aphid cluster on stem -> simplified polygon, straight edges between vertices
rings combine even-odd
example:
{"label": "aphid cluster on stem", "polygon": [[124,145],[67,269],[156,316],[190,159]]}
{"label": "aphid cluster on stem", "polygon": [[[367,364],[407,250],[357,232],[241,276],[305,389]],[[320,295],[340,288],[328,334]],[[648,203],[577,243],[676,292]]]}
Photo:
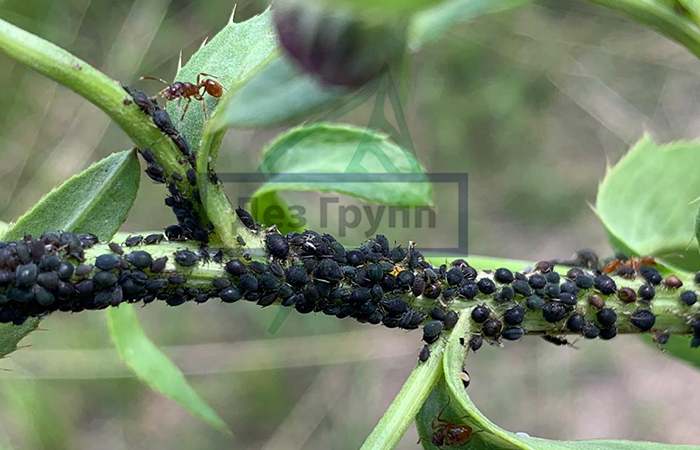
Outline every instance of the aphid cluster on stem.
{"label": "aphid cluster on stem", "polygon": [[[163,234],[131,235],[123,242],[98,247],[101,251],[85,261],[85,250],[97,244],[96,236],[67,233],[46,233],[40,237],[0,243],[0,321],[20,323],[30,316],[39,316],[55,311],[80,311],[118,305],[123,301],[149,303],[159,299],[174,307],[189,301],[203,303],[214,297],[226,303],[249,301],[265,307],[276,303],[304,314],[314,312],[407,331],[422,327],[423,346],[418,361],[428,360],[431,346],[456,325],[461,310],[473,321],[467,345],[474,352],[486,342],[498,344],[523,338],[532,323],[549,323],[542,331],[556,344],[556,334],[574,334],[587,338],[612,339],[620,330],[658,333],[653,306],[657,288],[667,298],[677,298],[677,308],[696,333],[693,345],[700,345],[700,319],[695,289],[681,289],[680,279],[656,277],[657,269],[648,266],[633,279],[618,278],[587,267],[571,268],[563,276],[554,270],[554,264],[542,262],[522,273],[502,268],[495,271],[477,271],[462,258],[436,267],[429,263],[411,242],[406,248],[392,244],[381,234],[355,248],[347,248],[330,235],[307,231],[283,235],[275,228],[262,228],[245,210],[237,210],[238,218],[264,242],[264,257],[225,259],[224,252],[185,244],[164,254],[152,251],[163,241],[186,240],[181,225],[168,227]],[[190,273],[211,260],[220,266],[221,275],[208,281],[190,281]]]}
{"label": "aphid cluster on stem", "polygon": [[[155,183],[166,184],[169,194],[165,200],[166,205],[172,209],[178,221],[177,228],[171,229],[169,233],[169,239],[192,239],[206,243],[211,230],[211,226],[208,221],[203,219],[195,207],[195,202],[198,202],[199,196],[195,166],[195,155],[190,149],[186,139],[174,126],[167,112],[163,109],[151,98],[141,91],[125,86],[126,91],[141,110],[151,118],[155,126],[171,140],[181,152],[183,159],[179,161],[183,165],[182,174],[177,172],[168,175],[163,167],[159,164],[151,150],[147,148],[139,149],[139,153],[147,164],[145,172]],[[188,192],[183,192],[183,182],[186,176],[187,182]],[[179,87],[168,86],[174,89],[184,89],[185,84],[180,82]],[[190,90],[184,90],[182,96]]]}

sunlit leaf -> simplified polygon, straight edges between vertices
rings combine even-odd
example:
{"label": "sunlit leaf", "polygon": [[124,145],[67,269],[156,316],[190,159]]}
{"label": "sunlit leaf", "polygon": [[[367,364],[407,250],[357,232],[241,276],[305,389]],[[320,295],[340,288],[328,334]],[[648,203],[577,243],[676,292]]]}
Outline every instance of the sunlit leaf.
{"label": "sunlit leaf", "polygon": [[638,255],[652,255],[667,265],[689,271],[700,269],[700,256],[695,238],[695,222],[699,206],[693,202],[700,197],[700,178],[696,176],[695,169],[700,166],[700,142],[679,141],[658,146],[649,136],[645,136],[616,164],[608,172],[599,187],[595,208],[598,215],[609,234],[614,245]]}
{"label": "sunlit leaf", "polygon": [[[432,190],[423,169],[413,154],[392,143],[385,135],[369,130],[345,125],[323,124],[314,124],[294,129],[281,135],[265,149],[260,170],[271,175],[269,181],[255,193],[255,198],[271,192],[299,191],[337,192],[377,203],[399,206],[431,205]],[[347,174],[351,177],[341,182],[332,174]],[[361,174],[377,176],[368,182]],[[352,174],[358,174],[357,181],[353,181]],[[411,178],[406,181],[400,175],[406,175]]]}
{"label": "sunlit leaf", "polygon": [[134,151],[123,151],[111,155],[97,162],[79,174],[72,177],[45,196],[35,205],[18,219],[5,234],[4,238],[8,240],[21,238],[27,234],[38,236],[48,230],[63,230],[77,232],[93,233],[103,240],[109,239],[118,229],[124,221],[132,205],[138,190],[140,176],[138,160]]}
{"label": "sunlit leaf", "polygon": [[[140,176],[138,159],[133,151],[126,151],[113,154],[94,164],[79,174],[71,178],[45,196],[16,222],[3,230],[5,240],[18,239],[27,234],[38,236],[48,230],[61,230],[94,233],[103,240],[111,238],[124,221],[132,205],[138,190]],[[39,326],[40,318],[31,318],[19,326],[8,324],[0,325],[0,358],[16,350],[19,341]]]}
{"label": "sunlit leaf", "polygon": [[[219,101],[205,94],[207,116],[213,116],[215,109],[221,108],[227,110],[227,105],[235,98],[237,89],[255,73],[277,56],[277,44],[275,34],[271,24],[271,12],[268,10],[243,22],[230,22],[192,56],[176,75],[176,80],[195,82],[200,72],[212,75],[222,84],[226,91]],[[194,148],[199,146],[206,114],[200,102],[193,102],[178,127]],[[186,101],[169,103],[167,109],[174,120],[179,121],[185,107]],[[225,127],[225,121],[218,120],[219,125],[211,129],[213,133]]]}
{"label": "sunlit leaf", "polygon": [[[700,180],[695,173],[696,167],[700,166],[700,142],[681,141],[663,145],[656,145],[649,136],[645,136],[613,167],[609,170],[599,188],[596,203],[596,212],[609,234],[613,246],[627,253],[656,256],[658,261],[672,267],[688,271],[700,270],[700,255],[695,237],[696,218],[698,214],[698,205],[694,202],[700,195]],[[700,366],[700,352],[683,351],[673,338],[674,344],[668,348],[666,354],[675,356],[696,366]]]}
{"label": "sunlit leaf", "polygon": [[225,433],[230,433],[228,426],[217,414],[196,392],[189,384],[180,370],[153,343],[144,332],[137,317],[132,305],[123,304],[116,308],[110,308],[107,312],[107,318],[111,337],[120,356],[125,363],[136,375],[152,389],[175,401],[192,414],[217,429]]}

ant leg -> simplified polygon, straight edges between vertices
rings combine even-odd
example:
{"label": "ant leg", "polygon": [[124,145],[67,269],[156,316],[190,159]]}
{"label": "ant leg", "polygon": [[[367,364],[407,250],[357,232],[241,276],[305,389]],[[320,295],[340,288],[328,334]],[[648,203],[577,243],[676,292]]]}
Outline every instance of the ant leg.
{"label": "ant leg", "polygon": [[181,115],[180,120],[181,122],[184,118],[186,113],[191,102],[191,98],[187,98],[187,102],[185,104],[183,111]]}
{"label": "ant leg", "polygon": [[437,417],[438,420],[444,422],[444,420],[442,417],[442,415],[447,407],[448,407],[450,403],[451,397],[448,397],[448,401],[447,402],[442,408],[440,411],[440,412]]}
{"label": "ant leg", "polygon": [[208,118],[208,113],[206,103],[206,102],[203,97],[200,101],[202,101],[201,102],[203,113],[205,120],[209,119]]}

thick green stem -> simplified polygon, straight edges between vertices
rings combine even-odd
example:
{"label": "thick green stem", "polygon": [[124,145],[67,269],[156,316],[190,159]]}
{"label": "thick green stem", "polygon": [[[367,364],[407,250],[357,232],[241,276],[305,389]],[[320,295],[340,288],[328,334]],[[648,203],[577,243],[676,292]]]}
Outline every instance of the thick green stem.
{"label": "thick green stem", "polygon": [[124,90],[120,84],[92,66],[61,48],[41,38],[0,19],[0,50],[12,58],[78,93],[109,115],[134,141],[140,147],[147,147],[153,150],[160,163],[168,173],[183,172],[176,156],[179,152],[171,141],[156,128],[150,118],[146,115],[134,104],[130,102],[130,97]]}
{"label": "thick green stem", "polygon": [[[162,133],[154,124],[151,118],[136,106],[120,83],[63,49],[41,38],[0,19],[0,51],[44,75],[71,89],[101,109],[115,121],[131,138],[139,148],[151,148],[158,163],[164,168],[167,179],[174,180],[169,176],[175,173],[180,175],[176,183],[180,192],[185,196],[191,199],[196,210],[202,209],[185,177],[187,166],[180,151],[169,137]],[[215,189],[206,188],[207,200],[227,206],[228,202],[224,193],[214,184]],[[225,208],[213,209],[203,208],[213,216]],[[200,177],[205,185],[210,184],[209,177]],[[227,212],[231,209],[229,204]]]}
{"label": "thick green stem", "polygon": [[[168,256],[168,262],[166,271],[181,272],[188,278],[186,286],[196,288],[209,288],[214,279],[228,277],[224,268],[226,259],[222,264],[211,261],[199,263],[191,267],[181,268],[174,263],[174,253],[178,250],[187,249],[195,252],[199,252],[199,243],[189,242],[166,242],[155,245],[141,246],[125,250],[147,250],[153,258]],[[681,289],[670,289],[659,286],[653,300],[648,307],[656,317],[655,329],[667,331],[674,334],[688,334],[692,332],[690,322],[700,314],[700,301],[692,306],[684,305],[679,299]],[[619,333],[637,334],[641,332],[629,321],[632,313],[640,307],[639,303],[624,303],[615,296],[604,296],[607,307],[614,309],[618,315],[616,325]],[[563,322],[549,323],[543,319],[541,311],[527,311],[522,327],[530,334],[570,334]],[[494,295],[479,294],[474,300],[468,300],[458,297],[449,303],[449,308],[457,311],[468,310],[477,305],[486,305],[499,316],[507,309],[513,306],[513,302],[498,301]],[[576,309],[590,320],[594,321],[598,309],[588,304],[589,291],[583,290],[578,297],[579,301]],[[403,298],[418,310],[428,313],[436,304],[436,300],[421,297],[415,298],[409,293],[404,293]],[[98,255],[111,252],[106,244],[99,244],[86,251],[87,264],[91,263]],[[497,264],[498,260],[487,258],[488,266],[483,268],[475,265],[481,258],[477,256],[468,260],[478,269],[485,269],[489,272],[479,271],[478,278],[491,277],[492,264]],[[612,276],[619,288],[630,287],[636,291],[643,282],[639,279],[630,280]],[[679,275],[680,280],[691,289],[695,281],[688,275]],[[115,242],[122,242],[127,235],[119,234],[114,237]],[[262,253],[252,257],[266,262],[267,256]],[[210,248],[209,253],[214,254],[218,249]]]}
{"label": "thick green stem", "polygon": [[696,14],[683,8],[680,2],[671,0],[667,1],[661,0],[589,0],[592,2],[608,8],[622,12],[630,16],[636,20],[655,29],[662,34],[676,41],[685,47],[696,56],[700,58],[700,28]]}

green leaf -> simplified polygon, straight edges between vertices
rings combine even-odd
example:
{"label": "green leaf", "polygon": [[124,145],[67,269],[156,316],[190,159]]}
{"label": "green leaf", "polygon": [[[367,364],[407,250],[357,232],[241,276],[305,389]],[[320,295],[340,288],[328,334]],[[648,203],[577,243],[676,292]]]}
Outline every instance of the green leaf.
{"label": "green leaf", "polygon": [[19,239],[28,233],[37,236],[48,230],[64,230],[76,232],[94,233],[102,240],[109,240],[125,220],[138,191],[140,176],[138,159],[134,151],[123,151],[111,155],[97,162],[79,174],[72,177],[45,196],[34,206],[17,220],[5,234],[4,239]]}
{"label": "green leaf", "polygon": [[18,349],[18,343],[27,335],[38,328],[40,319],[36,318],[28,318],[22,325],[2,324],[0,326],[0,359],[11,353]]}
{"label": "green leaf", "polygon": [[107,312],[107,318],[111,337],[118,352],[122,359],[137,376],[154,390],[175,401],[195,416],[224,433],[231,434],[227,425],[217,414],[191,387],[182,373],[153,343],[145,334],[132,305],[123,304],[116,308],[110,308]]}
{"label": "green leaf", "polygon": [[[596,205],[596,211],[607,231],[614,246],[628,253],[642,255],[653,255],[666,266],[688,271],[697,271],[700,267],[700,257],[698,243],[693,237],[697,232],[697,206],[693,203],[700,195],[700,181],[695,173],[695,168],[700,166],[700,142],[689,142],[681,141],[659,146],[653,142],[649,136],[645,136],[609,171],[599,187]],[[665,352],[700,368],[700,353],[682,345],[685,339],[673,338]]]}
{"label": "green leaf", "polygon": [[251,200],[251,211],[257,222],[269,226],[275,225],[283,233],[288,233],[303,230],[305,221],[293,213],[282,198],[274,191],[259,194],[255,193]]}
{"label": "green leaf", "polygon": [[218,126],[238,128],[268,127],[290,122],[320,111],[343,100],[350,91],[340,88],[323,85],[307,74],[297,69],[288,58],[280,56],[271,61],[237,91],[218,115],[221,121]]}
{"label": "green leaf", "polygon": [[[263,13],[243,22],[235,23],[231,21],[208,42],[195,53],[176,75],[176,80],[195,82],[199,73],[211,74],[223,85],[226,91],[219,101],[205,94],[206,107],[211,120],[218,123],[209,130],[214,134],[227,126],[222,113],[218,113],[219,109],[228,110],[228,105],[235,98],[237,90],[259,70],[272,60],[277,54],[277,41],[271,22],[271,13],[269,9]],[[179,122],[185,104],[184,100],[181,104],[170,102],[167,109],[180,130],[194,147],[199,146],[205,119],[201,105],[194,101],[189,107],[183,121]]]}
{"label": "green leaf", "polygon": [[644,136],[615,166],[609,169],[598,190],[595,209],[615,246],[639,255],[652,255],[667,266],[688,271],[694,271],[700,268],[700,256],[697,243],[694,239],[697,208],[692,202],[700,197],[700,178],[696,176],[695,169],[700,166],[700,141],[680,141],[662,145],[655,144],[649,136]]}
{"label": "green leaf", "polygon": [[[337,192],[373,202],[398,206],[431,205],[432,189],[420,164],[411,153],[394,144],[384,135],[374,131],[351,126],[320,123],[296,128],[281,135],[265,149],[260,171],[271,174],[270,180],[256,191],[254,198],[273,192],[288,191],[308,191]],[[354,174],[414,174],[416,179],[409,181],[352,181],[339,183],[333,176],[326,177],[322,174]],[[321,179],[317,181],[289,181],[289,174],[320,175]]]}
{"label": "green leaf", "polygon": [[430,358],[424,363],[419,363],[409,376],[399,392],[373,430],[363,444],[360,450],[389,450],[394,448],[410,425],[419,409],[432,390],[435,383],[439,381],[442,376],[442,354],[446,343],[441,340],[432,345]]}
{"label": "green leaf", "polygon": [[[3,227],[4,239],[19,239],[28,233],[37,236],[48,230],[62,230],[93,233],[105,241],[114,235],[125,219],[132,205],[138,190],[140,176],[138,159],[133,151],[125,151],[113,154],[94,164],[79,174],[71,178],[45,196],[16,222],[8,228]],[[17,345],[20,340],[39,326],[40,318],[30,318],[22,325],[18,326],[7,324],[0,325],[0,358],[17,349]]]}
{"label": "green leaf", "polygon": [[431,440],[433,433],[433,422],[442,412],[442,420],[452,424],[468,425],[474,433],[465,445],[449,447],[455,449],[516,449],[539,450],[624,450],[663,450],[699,449],[700,446],[688,445],[675,445],[647,442],[600,440],[578,441],[559,441],[536,438],[510,432],[499,427],[482,414],[468,396],[460,377],[467,355],[467,347],[460,343],[460,338],[470,336],[470,310],[465,310],[450,335],[443,356],[443,372],[441,378],[416,417],[418,430],[424,449],[441,450],[432,444]]}
{"label": "green leaf", "polygon": [[414,51],[419,49],[426,44],[440,38],[454,25],[472,20],[481,16],[500,12],[517,7],[529,2],[531,0],[448,0],[443,1],[432,7],[418,12],[413,16],[408,33],[409,48]]}

